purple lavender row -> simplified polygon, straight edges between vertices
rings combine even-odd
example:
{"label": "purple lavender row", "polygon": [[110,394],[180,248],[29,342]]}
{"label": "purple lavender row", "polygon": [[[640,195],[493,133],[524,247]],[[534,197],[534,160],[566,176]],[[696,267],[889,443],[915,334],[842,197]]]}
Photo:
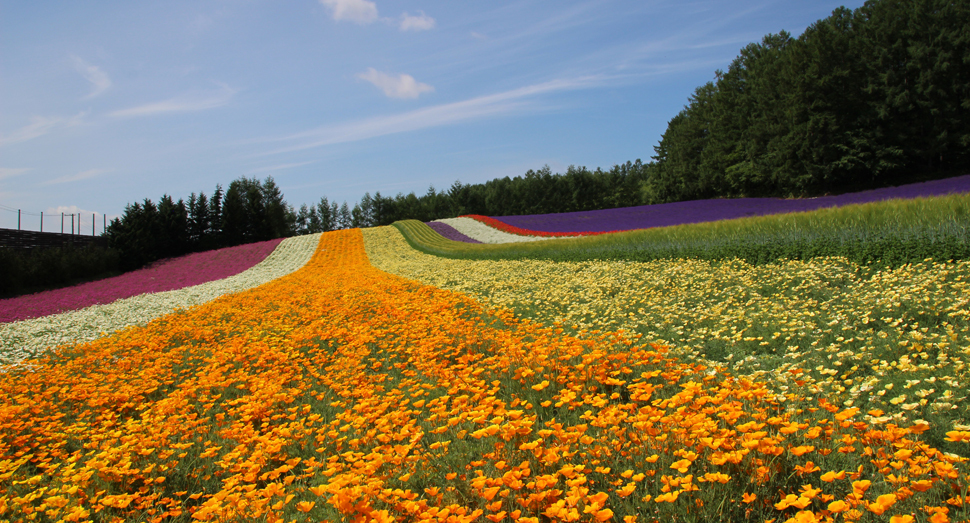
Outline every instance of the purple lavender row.
{"label": "purple lavender row", "polygon": [[155,263],[151,266],[114,277],[60,289],[0,300],[0,323],[19,321],[112,302],[137,295],[175,290],[225,278],[241,273],[262,261],[279,245],[282,239],[267,241],[197,253]]}
{"label": "purple lavender row", "polygon": [[460,232],[453,227],[447,224],[439,222],[427,222],[426,224],[443,237],[454,241],[458,241],[468,243],[482,243]]}
{"label": "purple lavender row", "polygon": [[808,211],[824,208],[894,199],[904,199],[970,192],[970,174],[953,178],[839,195],[804,199],[751,198],[700,200],[614,209],[552,214],[493,217],[507,224],[525,229],[549,232],[598,232],[618,230],[628,230],[732,219],[745,217]]}

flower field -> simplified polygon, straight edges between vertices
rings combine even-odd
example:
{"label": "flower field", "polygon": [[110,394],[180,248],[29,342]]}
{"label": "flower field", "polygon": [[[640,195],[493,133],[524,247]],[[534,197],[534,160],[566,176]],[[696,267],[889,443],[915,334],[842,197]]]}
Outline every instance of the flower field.
{"label": "flower field", "polygon": [[894,199],[908,199],[970,192],[970,174],[946,179],[840,195],[801,199],[751,198],[700,200],[614,209],[538,215],[505,216],[492,218],[509,226],[524,230],[532,230],[532,234],[553,233],[599,232],[619,230],[628,230],[735,219],[745,217],[807,211]]}
{"label": "flower field", "polygon": [[[286,239],[277,245],[267,257],[247,270],[232,276],[189,287],[161,292],[136,295],[107,303],[38,318],[0,324],[0,364],[15,364],[26,358],[42,353],[50,347],[92,340],[132,325],[142,325],[151,320],[176,311],[201,304],[223,295],[252,288],[292,272],[303,266],[313,255],[319,235]],[[173,265],[185,267],[187,261],[198,260],[197,256],[178,259]],[[130,293],[132,287],[138,288],[137,279],[134,286],[120,289],[122,295]],[[171,275],[167,278],[161,278],[169,283],[180,281],[178,277]],[[197,264],[189,264],[188,268],[203,269]],[[67,294],[74,293],[74,288],[64,289]],[[220,274],[215,268],[208,275]],[[262,250],[266,245],[255,244]],[[121,282],[128,281],[123,275]],[[230,267],[237,262],[229,262]]]}
{"label": "flower field", "polygon": [[683,360],[725,367],[731,374],[768,383],[782,401],[807,397],[824,397],[845,407],[861,407],[865,421],[906,425],[929,420],[936,444],[970,458],[965,446],[945,443],[947,430],[970,430],[970,412],[966,405],[970,371],[970,262],[929,262],[884,270],[869,269],[833,257],[756,266],[737,261],[661,260],[644,263],[617,261],[557,262],[542,260],[456,260],[427,255],[409,248],[396,229],[368,230],[365,236],[372,261],[378,268],[431,285],[466,293],[484,303],[514,311],[518,315],[580,335],[621,330],[642,339],[670,346],[673,354]]}
{"label": "flower field", "polygon": [[[781,393],[770,385],[698,362],[686,362],[638,333],[576,332],[518,316],[506,307],[383,272],[372,265],[407,264],[416,256],[393,228],[326,232],[306,266],[259,286],[219,298],[86,343],[64,346],[0,373],[0,518],[12,521],[579,521],[966,521],[967,480],[965,459],[927,445],[928,424],[883,420],[863,405],[836,405],[795,388]],[[948,430],[949,444],[967,445],[969,431]]]}
{"label": "flower field", "polygon": [[266,258],[283,240],[277,239],[210,251],[190,254],[179,258],[159,262],[149,267],[114,277],[61,289],[46,291],[14,298],[0,300],[0,323],[19,321],[111,302],[141,294],[162,292],[179,289],[229,277],[249,269]]}
{"label": "flower field", "polygon": [[[533,236],[520,234],[516,232],[510,232],[496,228],[473,217],[460,217],[437,220],[432,223],[449,226],[463,236],[472,239],[474,243],[497,244],[538,241],[556,238],[553,236],[545,236],[539,235]],[[462,237],[448,239],[459,241],[466,241]]]}

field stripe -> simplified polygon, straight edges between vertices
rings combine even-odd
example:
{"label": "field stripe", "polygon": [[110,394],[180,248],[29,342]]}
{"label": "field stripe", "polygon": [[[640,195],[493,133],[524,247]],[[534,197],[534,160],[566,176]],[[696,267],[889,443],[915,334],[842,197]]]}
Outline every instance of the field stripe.
{"label": "field stripe", "polygon": [[69,312],[0,325],[0,364],[14,364],[56,346],[90,341],[126,327],[140,325],[180,309],[188,309],[227,294],[240,292],[263,284],[293,272],[306,264],[312,256],[321,235],[316,234],[285,239],[262,261],[251,268],[230,277],[176,290],[134,296],[105,304],[91,306]]}

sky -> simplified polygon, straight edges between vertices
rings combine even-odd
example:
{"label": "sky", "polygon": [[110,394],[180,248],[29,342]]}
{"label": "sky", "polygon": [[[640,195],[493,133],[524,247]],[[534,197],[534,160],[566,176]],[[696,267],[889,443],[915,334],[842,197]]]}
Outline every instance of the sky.
{"label": "sky", "polygon": [[239,177],[274,178],[290,205],[315,204],[322,197],[352,205],[367,192],[389,196],[447,189],[453,182],[478,183],[547,166],[559,173],[571,165],[604,168],[638,159],[648,162],[670,119],[683,109],[693,91],[727,68],[743,46],[784,29],[795,36],[842,5],[854,9],[862,4],[819,0],[529,0],[523,1],[441,0],[167,0],[163,2],[101,1],[97,2],[0,0],[0,228],[17,228],[17,209],[21,209],[21,229],[38,230],[42,211],[45,231],[60,232],[60,213],[80,213],[80,231],[100,234],[104,220],[120,215],[127,204],[168,194],[177,199],[223,187]]}

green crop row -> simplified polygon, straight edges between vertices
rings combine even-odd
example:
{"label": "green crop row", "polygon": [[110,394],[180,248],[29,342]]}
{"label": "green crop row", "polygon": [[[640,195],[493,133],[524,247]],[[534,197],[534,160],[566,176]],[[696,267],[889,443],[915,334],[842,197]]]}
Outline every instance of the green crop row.
{"label": "green crop row", "polygon": [[394,222],[411,246],[425,253],[456,259],[545,259],[557,261],[606,260],[646,261],[682,258],[710,260],[740,259],[752,264],[770,263],[782,259],[809,259],[822,256],[838,256],[859,264],[893,267],[926,259],[951,260],[970,259],[970,194],[956,194],[940,197],[893,200],[812,211],[692,224],[565,239],[503,244],[471,244],[445,239],[422,222],[411,220]]}

